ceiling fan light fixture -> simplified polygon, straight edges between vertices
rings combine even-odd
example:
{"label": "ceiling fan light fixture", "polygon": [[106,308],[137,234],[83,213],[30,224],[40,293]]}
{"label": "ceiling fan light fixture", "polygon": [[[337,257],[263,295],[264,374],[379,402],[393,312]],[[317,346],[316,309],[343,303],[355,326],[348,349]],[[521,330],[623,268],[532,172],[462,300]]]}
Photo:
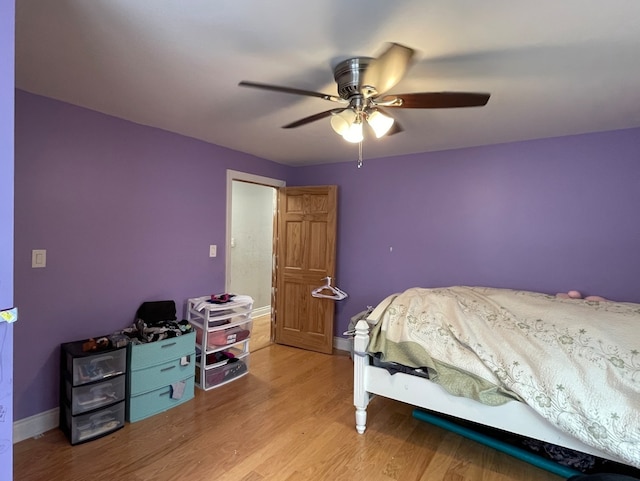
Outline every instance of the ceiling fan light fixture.
{"label": "ceiling fan light fixture", "polygon": [[343,138],[347,141],[353,143],[357,143],[362,142],[363,138],[363,125],[361,120],[357,116],[353,124],[351,124],[346,132],[342,134]]}
{"label": "ceiling fan light fixture", "polygon": [[349,142],[355,143],[362,142],[363,138],[362,114],[357,112],[352,108],[347,108],[341,112],[333,115],[330,122],[333,130]]}
{"label": "ceiling fan light fixture", "polygon": [[394,123],[394,119],[391,117],[384,114],[377,110],[373,110],[372,112],[368,113],[367,118],[368,123],[372,128],[377,138],[384,136],[390,130]]}
{"label": "ceiling fan light fixture", "polygon": [[330,122],[332,127],[335,132],[342,136],[348,131],[350,127],[355,121],[356,117],[356,113],[351,109],[346,109],[341,112],[332,116]]}

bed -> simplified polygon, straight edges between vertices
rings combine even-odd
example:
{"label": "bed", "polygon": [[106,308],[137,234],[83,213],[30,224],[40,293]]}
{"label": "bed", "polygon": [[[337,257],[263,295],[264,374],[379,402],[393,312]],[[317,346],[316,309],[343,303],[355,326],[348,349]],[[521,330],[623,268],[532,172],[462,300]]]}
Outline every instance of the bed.
{"label": "bed", "polygon": [[[367,317],[356,323],[354,342],[354,396],[356,427],[359,434],[365,433],[368,405],[374,394],[387,397],[438,413],[640,468],[640,304],[563,299],[535,292],[479,287],[455,286],[431,289],[414,288],[385,298]],[[430,378],[388,370],[388,364],[418,369]]]}

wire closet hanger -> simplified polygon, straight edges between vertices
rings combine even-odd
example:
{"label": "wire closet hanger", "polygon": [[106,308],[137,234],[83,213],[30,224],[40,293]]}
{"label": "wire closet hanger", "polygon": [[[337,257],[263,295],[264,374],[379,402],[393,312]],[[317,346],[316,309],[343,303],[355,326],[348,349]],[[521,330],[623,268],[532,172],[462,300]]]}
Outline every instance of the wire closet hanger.
{"label": "wire closet hanger", "polygon": [[[318,298],[325,298],[337,300],[341,300],[349,296],[346,293],[337,287],[331,285],[331,277],[326,277],[322,280],[326,281],[325,285],[317,288],[312,291],[312,296]],[[327,290],[331,293],[322,292]]]}

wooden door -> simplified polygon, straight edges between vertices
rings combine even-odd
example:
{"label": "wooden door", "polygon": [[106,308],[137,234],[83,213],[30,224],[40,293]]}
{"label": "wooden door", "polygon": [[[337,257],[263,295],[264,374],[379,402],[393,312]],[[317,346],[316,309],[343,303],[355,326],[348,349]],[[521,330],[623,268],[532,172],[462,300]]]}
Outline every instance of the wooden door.
{"label": "wooden door", "polygon": [[337,186],[315,186],[313,187],[288,187],[279,189],[276,270],[276,304],[275,321],[276,325],[275,342],[324,353],[332,353],[335,300],[312,297],[311,291],[325,283],[324,278],[335,274],[337,209]]}

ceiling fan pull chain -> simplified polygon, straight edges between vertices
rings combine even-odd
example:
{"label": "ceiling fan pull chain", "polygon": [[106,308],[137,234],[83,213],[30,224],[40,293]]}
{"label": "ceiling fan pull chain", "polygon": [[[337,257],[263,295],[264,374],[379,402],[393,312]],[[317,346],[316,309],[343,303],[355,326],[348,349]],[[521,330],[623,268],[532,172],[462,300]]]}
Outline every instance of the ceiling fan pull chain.
{"label": "ceiling fan pull chain", "polygon": [[358,169],[362,167],[363,163],[362,148],[363,143],[361,140],[358,145],[359,146],[359,150],[357,166]]}

